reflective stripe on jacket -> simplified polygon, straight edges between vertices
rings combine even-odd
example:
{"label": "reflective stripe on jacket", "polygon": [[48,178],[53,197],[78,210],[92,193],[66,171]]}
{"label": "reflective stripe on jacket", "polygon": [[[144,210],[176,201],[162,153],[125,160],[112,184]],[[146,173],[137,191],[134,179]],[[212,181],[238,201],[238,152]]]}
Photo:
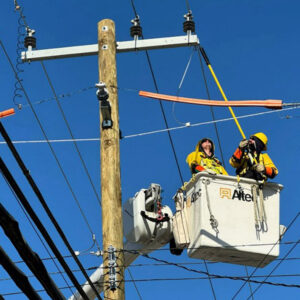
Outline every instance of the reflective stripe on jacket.
{"label": "reflective stripe on jacket", "polygon": [[[245,153],[239,148],[238,147],[232,156],[229,161],[232,167],[236,168],[236,174],[239,175],[243,176],[251,167],[249,162],[250,160],[249,156]],[[265,175],[270,178],[273,178],[278,174],[278,170],[267,153],[260,153],[259,158],[259,163],[265,166]]]}

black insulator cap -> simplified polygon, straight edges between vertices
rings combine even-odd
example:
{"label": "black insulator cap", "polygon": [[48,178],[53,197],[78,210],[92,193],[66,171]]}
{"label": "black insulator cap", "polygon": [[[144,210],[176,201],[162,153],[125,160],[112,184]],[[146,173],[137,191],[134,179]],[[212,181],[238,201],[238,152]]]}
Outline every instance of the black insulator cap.
{"label": "black insulator cap", "polygon": [[188,20],[190,21],[185,21],[183,24],[183,30],[184,32],[191,31],[193,34],[195,31],[195,22],[193,21]]}
{"label": "black insulator cap", "polygon": [[135,26],[131,26],[130,29],[130,33],[131,37],[138,36],[138,37],[142,37],[142,27],[139,25],[133,25]]}
{"label": "black insulator cap", "polygon": [[25,36],[24,45],[27,49],[30,46],[32,46],[32,48],[36,48],[36,38],[33,36],[27,36],[26,38]]}

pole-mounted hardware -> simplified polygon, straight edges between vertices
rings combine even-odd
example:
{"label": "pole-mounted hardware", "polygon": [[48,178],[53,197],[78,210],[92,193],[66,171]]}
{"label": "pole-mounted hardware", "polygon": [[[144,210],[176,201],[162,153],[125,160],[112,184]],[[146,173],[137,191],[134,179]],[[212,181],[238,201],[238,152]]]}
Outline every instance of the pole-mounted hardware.
{"label": "pole-mounted hardware", "polygon": [[111,106],[109,100],[108,102],[109,95],[108,91],[106,87],[105,83],[100,81],[100,82],[95,85],[98,88],[96,93],[97,97],[100,102],[100,109],[102,117],[102,127],[103,129],[107,129],[112,128],[113,124],[113,122],[111,118]]}
{"label": "pole-mounted hardware", "polygon": [[193,17],[192,12],[190,9],[187,14],[184,15],[185,21],[183,23],[183,31],[189,35],[192,33],[195,33],[195,22],[193,21]]}
{"label": "pole-mounted hardware", "polygon": [[27,47],[28,51],[30,51],[34,48],[36,48],[36,37],[32,36],[35,34],[35,30],[31,29],[28,27],[26,27],[26,30],[27,34],[24,40],[24,45],[26,49]]}
{"label": "pole-mounted hardware", "polygon": [[108,249],[108,256],[109,278],[109,289],[113,291],[114,291],[117,289],[116,282],[116,269],[117,265],[116,261],[116,257],[115,253],[116,249],[112,246],[110,245]]}
{"label": "pole-mounted hardware", "polygon": [[132,21],[131,19],[131,23],[134,25],[130,27],[130,33],[131,37],[133,37],[135,39],[139,39],[137,38],[142,37],[142,27],[140,25],[140,20],[138,14]]}

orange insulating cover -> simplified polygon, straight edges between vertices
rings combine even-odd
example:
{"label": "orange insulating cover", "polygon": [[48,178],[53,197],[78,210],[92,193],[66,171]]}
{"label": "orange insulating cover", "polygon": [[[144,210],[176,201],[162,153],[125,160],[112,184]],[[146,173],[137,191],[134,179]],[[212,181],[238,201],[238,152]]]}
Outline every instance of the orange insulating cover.
{"label": "orange insulating cover", "polygon": [[0,113],[0,118],[6,117],[11,115],[15,114],[15,110],[12,108],[1,112]]}
{"label": "orange insulating cover", "polygon": [[160,94],[144,91],[139,91],[139,95],[144,97],[176,102],[194,104],[200,105],[219,106],[223,106],[227,107],[230,106],[235,107],[233,106],[240,107],[263,107],[271,109],[282,109],[282,100],[275,100],[271,99],[265,100],[246,100],[226,101],[211,100],[191,98],[172,96],[168,95]]}

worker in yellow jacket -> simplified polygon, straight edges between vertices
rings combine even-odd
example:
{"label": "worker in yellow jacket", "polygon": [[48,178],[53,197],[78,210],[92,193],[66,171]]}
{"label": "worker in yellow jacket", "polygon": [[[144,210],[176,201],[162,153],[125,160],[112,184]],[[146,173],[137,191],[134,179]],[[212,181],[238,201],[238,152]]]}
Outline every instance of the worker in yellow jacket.
{"label": "worker in yellow jacket", "polygon": [[215,147],[213,141],[207,138],[203,138],[203,139],[199,141],[194,152],[190,153],[187,157],[186,160],[191,170],[192,174],[198,173],[204,171],[209,173],[216,174],[229,175],[226,171],[219,160],[214,156]]}
{"label": "worker in yellow jacket", "polygon": [[[258,180],[264,180],[268,178],[274,178],[278,174],[278,170],[267,153],[260,153],[267,150],[267,144],[268,140],[266,135],[261,132],[251,135],[249,140],[245,139],[240,142],[238,147],[230,159],[230,163],[236,170],[236,174],[243,177],[250,178]],[[250,159],[249,154],[257,161],[252,163]]]}

